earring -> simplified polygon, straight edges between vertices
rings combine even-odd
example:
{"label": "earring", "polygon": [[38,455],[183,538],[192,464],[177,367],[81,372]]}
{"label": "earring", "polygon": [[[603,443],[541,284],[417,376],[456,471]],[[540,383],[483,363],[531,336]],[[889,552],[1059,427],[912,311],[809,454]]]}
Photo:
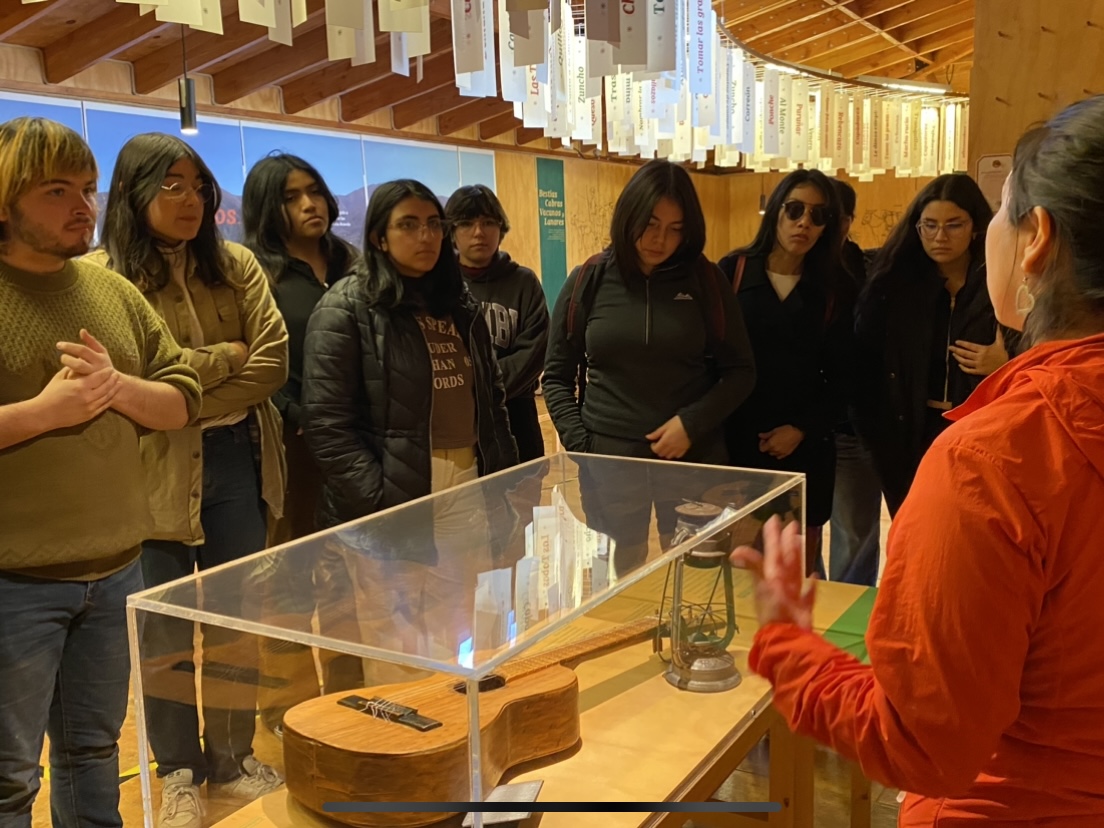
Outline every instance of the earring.
{"label": "earring", "polygon": [[1016,295],[1015,309],[1018,314],[1025,316],[1033,310],[1035,305],[1035,298],[1028,287],[1026,276],[1018,289]]}

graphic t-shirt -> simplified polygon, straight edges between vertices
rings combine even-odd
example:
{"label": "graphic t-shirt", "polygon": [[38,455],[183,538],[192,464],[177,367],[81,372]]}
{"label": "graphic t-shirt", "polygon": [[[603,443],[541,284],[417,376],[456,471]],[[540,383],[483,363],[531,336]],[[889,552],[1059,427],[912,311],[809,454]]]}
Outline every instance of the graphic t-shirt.
{"label": "graphic t-shirt", "polygon": [[469,353],[450,316],[440,320],[424,313],[418,313],[416,317],[426,340],[433,371],[433,392],[431,434],[431,444],[434,449],[472,448],[477,442],[473,368]]}

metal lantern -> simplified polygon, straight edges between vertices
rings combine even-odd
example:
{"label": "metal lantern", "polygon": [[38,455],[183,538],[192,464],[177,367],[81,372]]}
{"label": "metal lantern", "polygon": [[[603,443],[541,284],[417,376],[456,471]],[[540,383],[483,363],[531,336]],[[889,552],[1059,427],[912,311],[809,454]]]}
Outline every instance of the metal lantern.
{"label": "metal lantern", "polygon": [[[667,681],[681,689],[699,692],[720,692],[737,686],[742,678],[728,649],[737,631],[730,554],[733,533],[726,529],[714,533],[677,558],[673,564],[672,600],[669,621],[671,659],[666,675]],[[696,534],[722,514],[722,508],[708,503],[686,502],[676,508],[678,520],[672,546]],[[704,602],[692,599],[701,595],[708,588],[708,597]]]}

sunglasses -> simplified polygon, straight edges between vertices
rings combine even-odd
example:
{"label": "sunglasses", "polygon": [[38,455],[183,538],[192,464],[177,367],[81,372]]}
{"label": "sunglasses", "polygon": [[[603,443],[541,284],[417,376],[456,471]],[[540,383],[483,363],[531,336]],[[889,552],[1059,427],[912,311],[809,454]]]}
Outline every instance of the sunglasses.
{"label": "sunglasses", "polygon": [[813,225],[819,227],[824,226],[830,218],[831,213],[826,205],[810,205],[798,200],[793,200],[783,203],[782,209],[786,217],[792,221],[799,221],[807,212]]}

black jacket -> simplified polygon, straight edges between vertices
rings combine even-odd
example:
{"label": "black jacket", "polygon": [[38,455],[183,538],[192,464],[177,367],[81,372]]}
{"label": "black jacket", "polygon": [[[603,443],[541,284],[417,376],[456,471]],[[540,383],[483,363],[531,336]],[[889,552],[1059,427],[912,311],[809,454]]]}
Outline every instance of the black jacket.
{"label": "black jacket", "polygon": [[[305,440],[324,477],[319,527],[331,527],[431,493],[431,440],[432,366],[425,340],[410,305],[392,309],[369,305],[362,276],[358,274],[342,280],[322,298],[310,320],[306,336],[303,403]],[[466,290],[451,315],[472,359],[475,385],[479,470],[484,475],[516,465],[517,451],[507,423],[502,383],[485,323],[476,302]]]}
{"label": "black jacket", "polygon": [[[725,334],[721,342],[709,343],[700,303],[705,298],[693,263],[658,268],[648,278],[628,285],[607,254],[587,278],[598,280],[584,330],[567,339],[568,309],[581,268],[576,268],[565,282],[555,305],[542,389],[554,424],[567,451],[589,451],[591,433],[625,440],[646,442],[645,436],[678,414],[693,445],[687,459],[697,461],[699,452],[722,446],[722,425],[726,417],[748,396],[755,383],[756,371],[740,308],[714,266],[708,266],[705,276],[720,281],[716,292],[724,303]],[[586,392],[580,406],[577,381],[581,364],[586,371]]]}
{"label": "black jacket", "polygon": [[[733,465],[804,472],[808,477],[807,497],[809,525],[821,525],[831,510],[835,461],[833,431],[846,418],[852,375],[850,368],[853,356],[852,293],[841,289],[832,299],[818,281],[803,277],[784,301],[780,301],[766,273],[766,256],[749,256],[736,294],[747,325],[758,373],[756,388],[746,402],[729,418],[726,428]],[[759,450],[759,434],[790,424],[806,435],[793,454],[779,462]],[[733,253],[720,260],[720,269],[731,282],[741,254]]]}
{"label": "black jacket", "polygon": [[549,317],[545,296],[540,283],[533,271],[517,264],[506,253],[499,251],[489,267],[481,271],[463,269],[469,289],[482,306],[502,375],[507,400],[533,396],[543,370],[548,339]]}
{"label": "black jacket", "polygon": [[[914,277],[895,277],[892,273],[869,285],[859,303],[856,315],[856,327],[858,376],[854,420],[856,428],[869,445],[888,496],[899,502],[908,490],[927,445],[931,365],[937,349],[945,355],[948,371],[946,378],[947,398],[954,406],[962,404],[983,378],[964,373],[954,358],[945,352],[948,343],[941,332],[936,342],[935,321],[939,302],[948,300],[942,277],[934,267]],[[984,264],[974,269],[955,298],[949,321],[949,339],[988,344],[995,340],[997,323],[987,288]],[[1016,336],[1006,331],[1005,342],[1011,354],[1016,347]]]}
{"label": "black jacket", "polygon": [[285,422],[297,428],[301,427],[301,403],[303,376],[304,344],[308,322],[315,307],[327,290],[347,275],[355,271],[360,256],[350,254],[347,267],[342,267],[336,257],[331,260],[325,286],[319,282],[308,264],[298,259],[290,259],[288,267],[273,281],[272,292],[278,308],[284,318],[288,331],[289,367],[287,383],[271,398]]}

